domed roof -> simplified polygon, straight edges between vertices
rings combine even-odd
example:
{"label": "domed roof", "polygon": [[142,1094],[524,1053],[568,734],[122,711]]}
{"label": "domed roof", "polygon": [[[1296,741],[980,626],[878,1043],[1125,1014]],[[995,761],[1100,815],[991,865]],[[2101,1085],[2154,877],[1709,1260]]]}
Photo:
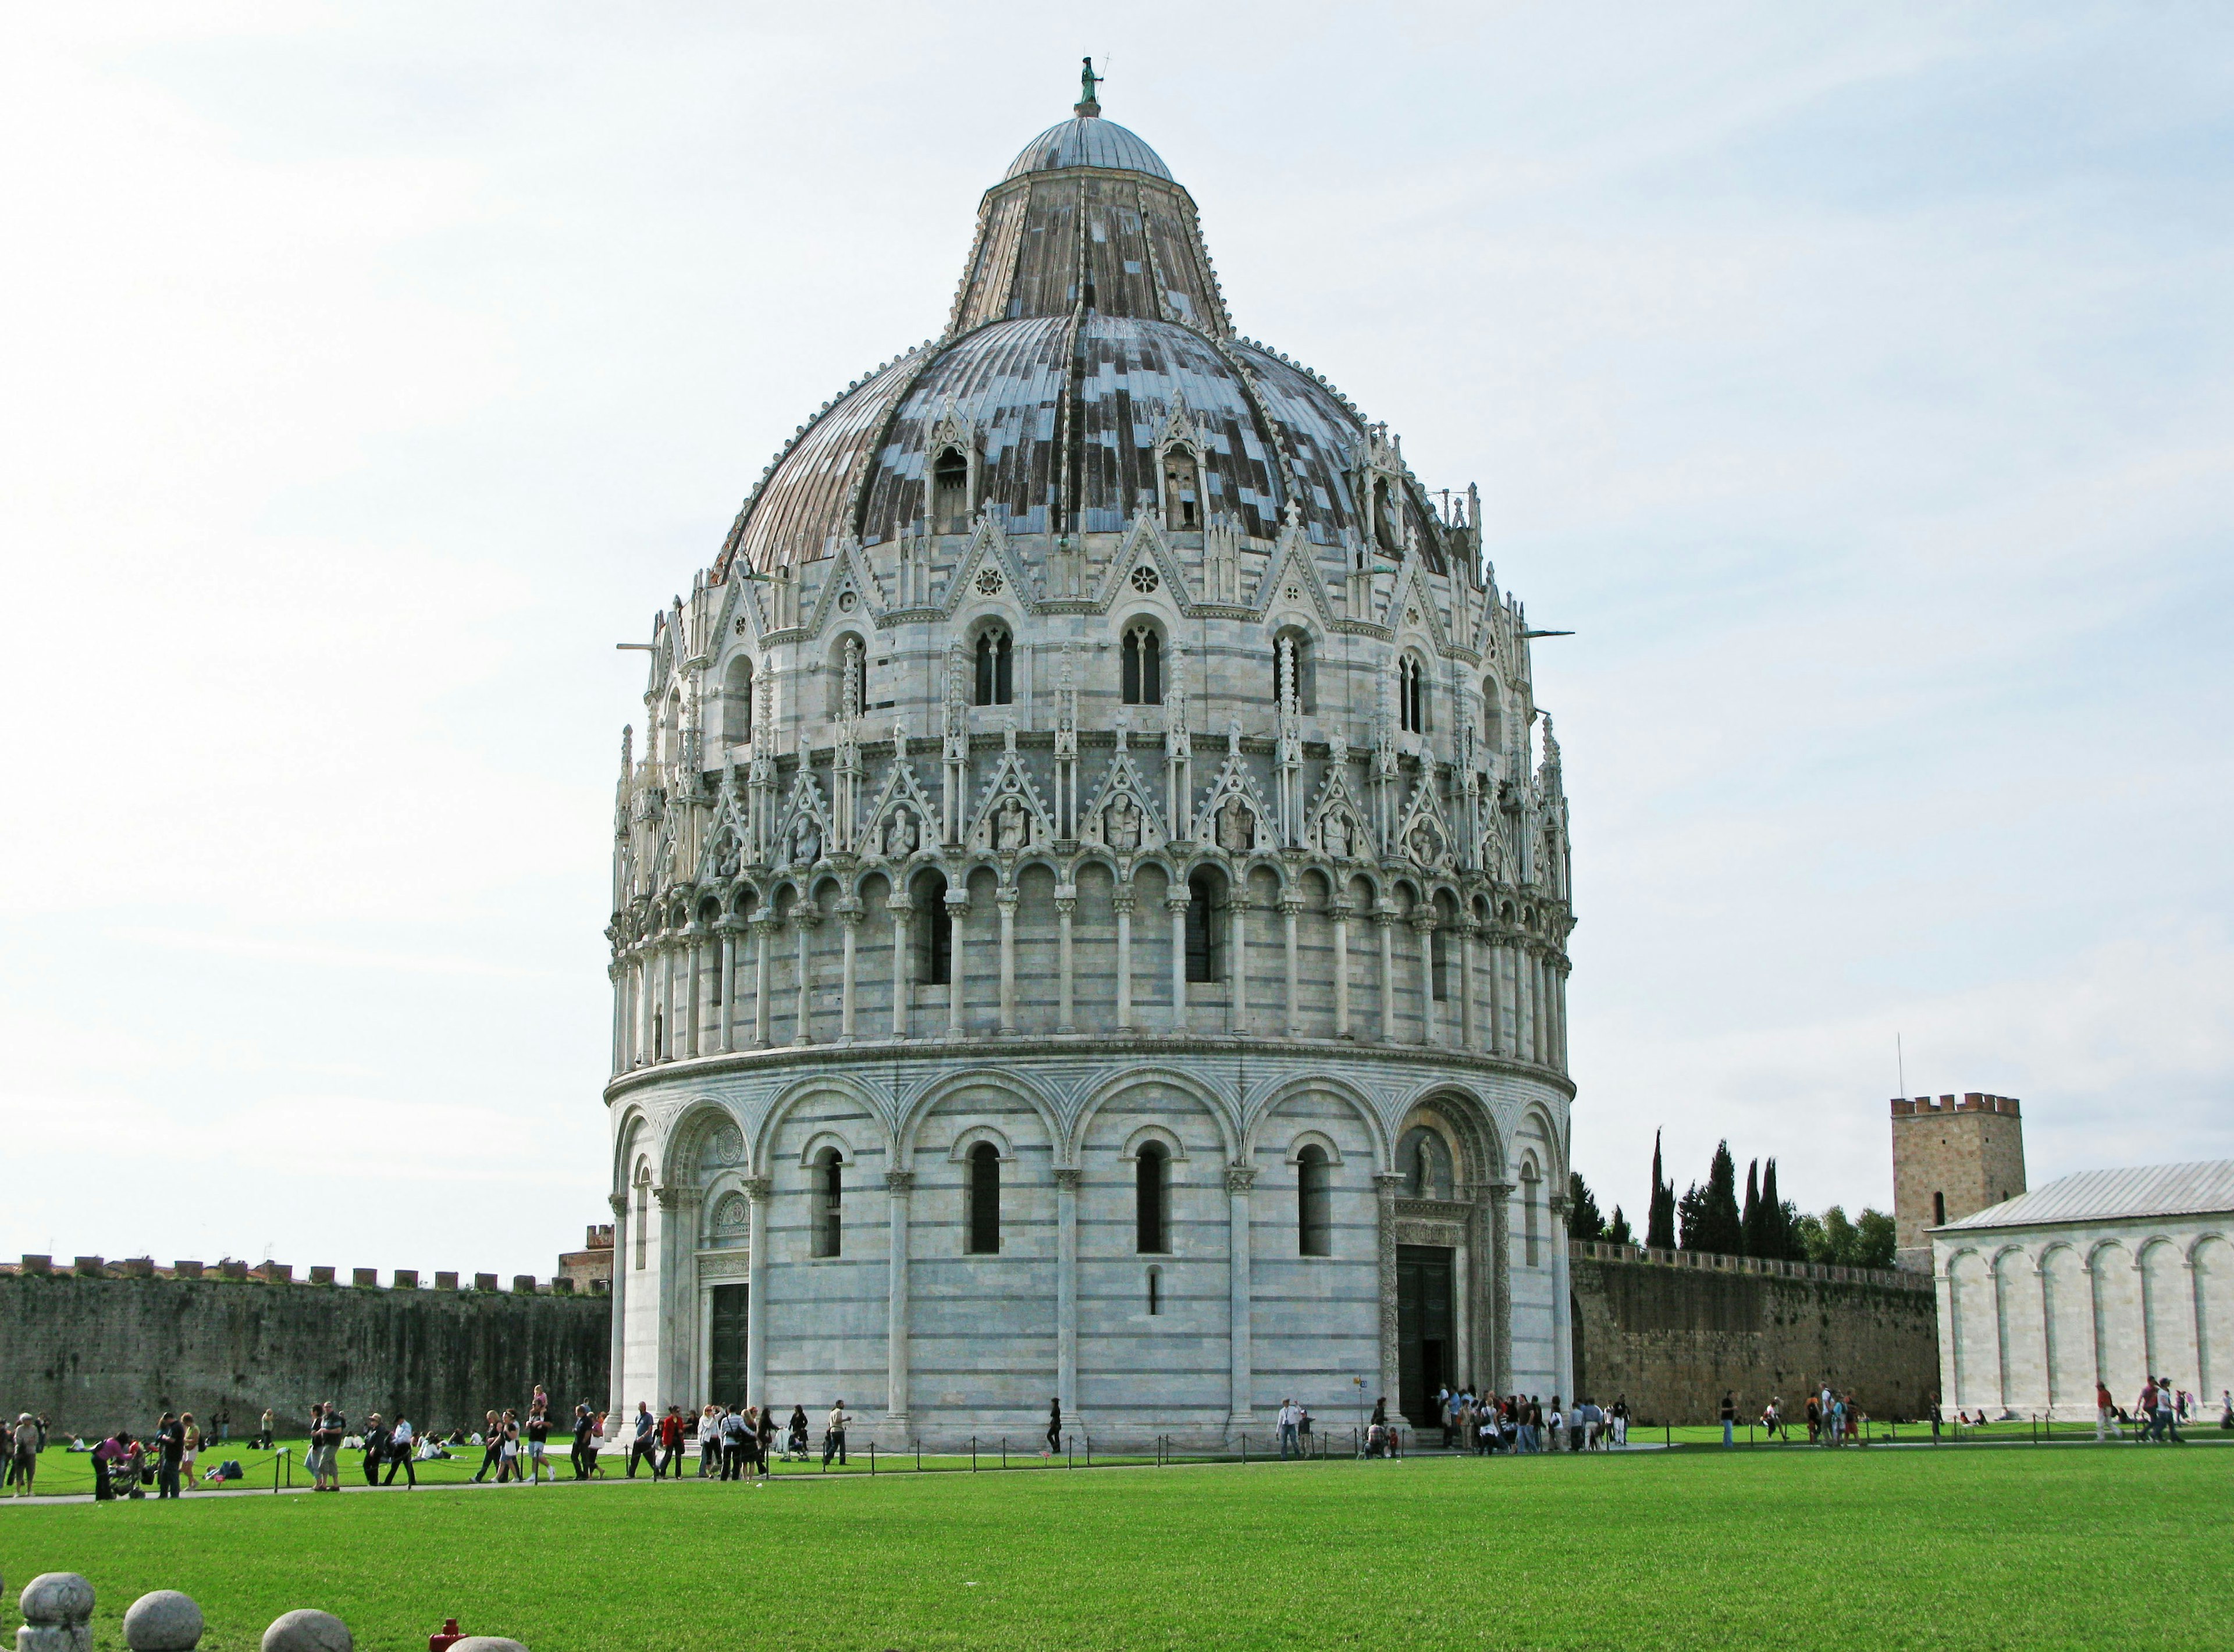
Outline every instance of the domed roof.
{"label": "domed roof", "polygon": [[1156,153],[1133,132],[1120,124],[1092,115],[1081,115],[1051,127],[1024,147],[1005,173],[1004,182],[1034,173],[1075,167],[1098,167],[1139,172],[1169,181],[1173,175]]}
{"label": "domed roof", "polygon": [[1197,453],[1201,514],[1258,540],[1276,539],[1291,511],[1337,574],[1344,542],[1375,535],[1386,547],[1414,532],[1431,563],[1441,564],[1441,524],[1412,483],[1372,510],[1358,497],[1361,458],[1376,440],[1362,414],[1320,375],[1234,334],[1202,237],[1194,202],[1140,139],[1081,103],[1081,114],[1036,137],[981,202],[976,238],[946,331],[858,381],[800,428],[744,505],[717,564],[717,575],[738,558],[761,571],[823,558],[850,537],[869,549],[928,529],[930,470],[949,447],[967,456],[972,480],[970,516],[983,513],[1019,539],[1115,532],[1159,506],[1161,454],[1176,439]]}

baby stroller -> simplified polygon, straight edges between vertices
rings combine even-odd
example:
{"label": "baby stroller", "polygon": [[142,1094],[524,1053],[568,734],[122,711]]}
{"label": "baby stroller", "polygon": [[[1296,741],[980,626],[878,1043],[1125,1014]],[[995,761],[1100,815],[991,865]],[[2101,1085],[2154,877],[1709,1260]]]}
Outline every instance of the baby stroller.
{"label": "baby stroller", "polygon": [[794,1419],[789,1428],[785,1455],[787,1461],[803,1463],[812,1460],[808,1427],[803,1420]]}

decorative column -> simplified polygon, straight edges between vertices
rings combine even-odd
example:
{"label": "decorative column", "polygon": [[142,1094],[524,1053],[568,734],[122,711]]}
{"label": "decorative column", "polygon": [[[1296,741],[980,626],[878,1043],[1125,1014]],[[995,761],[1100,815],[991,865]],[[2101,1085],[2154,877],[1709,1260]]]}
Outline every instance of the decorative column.
{"label": "decorative column", "polygon": [[1247,1032],[1249,1017],[1247,947],[1247,924],[1248,903],[1244,882],[1237,883],[1229,908],[1229,926],[1231,984],[1229,995],[1228,1029],[1238,1035]]}
{"label": "decorative column", "polygon": [[756,911],[748,921],[755,942],[754,1034],[752,1041],[754,1048],[768,1048],[771,1041],[769,998],[771,981],[770,962],[771,937],[777,922],[772,913],[764,909]]}
{"label": "decorative column", "polygon": [[1385,1043],[1393,1041],[1395,1028],[1394,983],[1393,932],[1398,915],[1393,905],[1384,902],[1377,906],[1373,915],[1380,937],[1380,972],[1379,1041]]}
{"label": "decorative column", "polygon": [[1329,907],[1334,930],[1334,975],[1336,1036],[1345,1039],[1351,1037],[1349,970],[1349,925],[1351,910],[1346,904],[1337,901]]}
{"label": "decorative column", "polygon": [[905,892],[897,892],[887,898],[886,906],[892,917],[893,932],[892,989],[891,1012],[891,1035],[894,1041],[905,1041],[908,1035],[909,1011],[911,985],[908,966],[911,942],[912,900]]}
{"label": "decorative column", "polygon": [[1423,905],[1414,912],[1410,921],[1414,931],[1418,936],[1421,969],[1422,1042],[1426,1047],[1438,1043],[1438,1022],[1435,1001],[1433,949],[1438,918],[1431,906]]}
{"label": "decorative column", "polygon": [[737,919],[727,915],[717,920],[720,949],[719,1012],[716,1020],[716,1052],[726,1054],[734,1049],[736,977],[735,962]]}
{"label": "decorative column", "polygon": [[1229,1197],[1230,1352],[1231,1362],[1229,1428],[1244,1431],[1251,1422],[1253,1380],[1251,1335],[1252,1290],[1251,1278],[1251,1191],[1256,1173],[1253,1166],[1237,1164],[1225,1166],[1225,1180]]}
{"label": "decorative column", "polygon": [[1015,917],[1020,892],[1013,885],[996,891],[996,900],[999,926],[999,1009],[998,1030],[1003,1035],[1013,1035],[1016,1030],[1015,979]]}
{"label": "decorative column", "polygon": [[617,960],[609,964],[608,974],[612,988],[611,1045],[610,1069],[611,1074],[617,1075],[624,1069],[626,1042],[625,1016],[627,995],[625,966]]}
{"label": "decorative column", "polygon": [[1474,950],[1477,925],[1469,918],[1462,917],[1454,927],[1459,942],[1460,963],[1460,1022],[1459,1041],[1460,1047],[1472,1052],[1477,1045],[1475,990]]}
{"label": "decorative column", "polygon": [[1058,1032],[1067,1034],[1075,1031],[1074,996],[1074,912],[1076,903],[1075,885],[1057,885],[1054,895],[1059,919],[1058,946],[1059,996]]}
{"label": "decorative column", "polygon": [[1567,1219],[1571,1203],[1564,1194],[1555,1194],[1547,1201],[1551,1219],[1553,1326],[1555,1370],[1558,1393],[1566,1402],[1574,1401],[1569,1245]]}
{"label": "decorative column", "polygon": [[811,901],[802,900],[792,910],[791,923],[796,939],[797,970],[795,989],[794,1046],[810,1045],[814,1041],[811,1028],[813,970],[810,937],[821,919],[820,911]]}
{"label": "decorative column", "polygon": [[1493,1392],[1510,1392],[1513,1379],[1512,1344],[1512,1299],[1509,1199],[1515,1185],[1506,1180],[1489,1184],[1492,1289],[1490,1337],[1493,1366]]}
{"label": "decorative column", "polygon": [[1502,936],[1493,924],[1486,931],[1488,983],[1488,1048],[1492,1055],[1505,1054],[1505,1017],[1503,1007],[1503,961],[1505,950]]}
{"label": "decorative column", "polygon": [[959,1041],[963,1035],[966,918],[970,906],[966,889],[957,891],[950,885],[944,898],[950,924],[950,1002],[947,1038]]}
{"label": "decorative column", "polygon": [[839,1042],[851,1045],[856,1035],[857,930],[864,911],[859,901],[850,897],[841,899],[834,909],[841,924],[841,987]]}
{"label": "decorative column", "polygon": [[909,1411],[909,1274],[911,1197],[916,1177],[912,1171],[893,1170],[886,1172],[889,1242],[887,1420],[905,1424]]}
{"label": "decorative column", "polygon": [[693,1059],[700,1054],[700,1027],[703,988],[702,969],[705,948],[703,930],[695,919],[686,931],[686,944],[689,953],[687,984],[689,1009],[685,1021],[683,1053]]}
{"label": "decorative column", "polygon": [[1067,1416],[1077,1410],[1077,1355],[1078,1336],[1077,1283],[1078,1269],[1077,1221],[1078,1197],[1083,1173],[1079,1167],[1057,1166],[1054,1171],[1058,1204],[1057,1352],[1058,1361],[1057,1390]]}
{"label": "decorative column", "polygon": [[1284,895],[1279,904],[1284,920],[1285,950],[1285,1002],[1287,1034],[1291,1040],[1303,1036],[1299,989],[1299,962],[1298,923],[1302,903],[1299,898]]}
{"label": "decorative column", "polygon": [[1187,1030],[1186,919],[1190,900],[1186,893],[1166,896],[1166,905],[1172,920],[1172,1033],[1181,1035]]}
{"label": "decorative column", "polygon": [[1116,1022],[1119,1031],[1134,1031],[1133,1015],[1131,948],[1133,915],[1137,898],[1129,882],[1115,889],[1114,898],[1117,932],[1116,949]]}
{"label": "decorative column", "polygon": [[1388,1401],[1388,1417],[1392,1422],[1405,1422],[1401,1414],[1401,1383],[1395,1227],[1395,1201],[1403,1177],[1396,1172],[1376,1172],[1374,1176],[1377,1205],[1380,1380],[1381,1397]]}
{"label": "decorative column", "polygon": [[[742,1185],[748,1200],[748,1312],[747,1381],[748,1403],[764,1406],[768,1403],[767,1385],[768,1319],[767,1299],[768,1258],[768,1208],[773,1192],[772,1178],[762,1175],[746,1179]],[[619,1270],[619,1257],[616,1257],[616,1277]]]}
{"label": "decorative column", "polygon": [[1553,1056],[1555,1065],[1562,1073],[1567,1069],[1568,1048],[1566,1013],[1567,1002],[1567,983],[1570,970],[1564,958],[1555,959],[1552,967],[1551,994],[1555,1008],[1554,1024],[1556,1035]]}
{"label": "decorative column", "polygon": [[[2035,1273],[2041,1318],[2042,1366],[2041,1391],[2048,1413],[2053,1418],[2055,1398],[2054,1344],[2049,1275],[2046,1268],[2035,1257]],[[2203,1346],[2199,1335],[2197,1345],[2200,1352]]]}
{"label": "decorative column", "polygon": [[610,1316],[609,1417],[625,1418],[630,1414],[625,1401],[628,1244],[630,1240],[629,1200],[624,1192],[610,1194],[608,1202],[614,1218],[613,1274],[610,1295]]}

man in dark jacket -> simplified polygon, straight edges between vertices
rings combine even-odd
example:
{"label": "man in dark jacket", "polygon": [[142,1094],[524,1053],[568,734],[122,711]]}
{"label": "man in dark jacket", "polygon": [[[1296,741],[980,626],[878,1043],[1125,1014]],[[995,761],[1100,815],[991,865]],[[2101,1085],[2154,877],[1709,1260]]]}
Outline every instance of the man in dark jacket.
{"label": "man in dark jacket", "polygon": [[161,1416],[157,1432],[158,1461],[158,1499],[180,1497],[180,1474],[185,1440],[184,1427],[177,1416],[167,1411]]}

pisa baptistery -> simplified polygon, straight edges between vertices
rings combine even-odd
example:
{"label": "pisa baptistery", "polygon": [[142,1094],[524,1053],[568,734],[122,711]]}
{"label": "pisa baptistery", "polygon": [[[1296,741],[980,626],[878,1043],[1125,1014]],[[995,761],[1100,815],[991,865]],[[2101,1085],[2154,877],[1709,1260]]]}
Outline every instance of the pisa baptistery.
{"label": "pisa baptistery", "polygon": [[859,378],[802,423],[752,488],[716,556],[652,623],[642,740],[624,734],[611,891],[613,1404],[845,1404],[881,1444],[1039,1436],[1051,1398],[1096,1445],[1263,1437],[1288,1397],[1344,1426],[1377,1398],[1417,1420],[1438,1382],[1568,1394],[1566,940],[1574,922],[1559,750],[1535,697],[1526,617],[1484,558],[1478,494],[1424,486],[1394,436],[1315,371],[1234,330],[1188,192],[1140,137],[1101,116],[1090,84],[1074,116],[1031,140],[980,201],[974,243],[944,330]]}

